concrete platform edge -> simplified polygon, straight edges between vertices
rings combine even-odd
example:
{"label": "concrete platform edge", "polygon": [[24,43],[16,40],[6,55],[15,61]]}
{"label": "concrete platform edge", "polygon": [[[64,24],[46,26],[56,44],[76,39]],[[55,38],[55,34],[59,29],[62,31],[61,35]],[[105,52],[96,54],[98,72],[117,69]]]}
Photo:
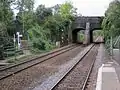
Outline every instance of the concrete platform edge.
{"label": "concrete platform edge", "polygon": [[[116,61],[111,58],[110,59],[112,60],[108,60],[108,62],[103,63],[101,67],[99,68],[98,73],[96,86],[96,90],[120,90],[120,82],[118,78],[118,76],[115,69],[114,65],[117,66],[119,65]],[[101,55],[99,59],[98,57],[97,59],[104,60],[106,56],[105,55],[104,45],[100,45],[100,48],[98,48],[102,50],[99,50],[98,55]],[[99,54],[100,53],[102,54]]]}

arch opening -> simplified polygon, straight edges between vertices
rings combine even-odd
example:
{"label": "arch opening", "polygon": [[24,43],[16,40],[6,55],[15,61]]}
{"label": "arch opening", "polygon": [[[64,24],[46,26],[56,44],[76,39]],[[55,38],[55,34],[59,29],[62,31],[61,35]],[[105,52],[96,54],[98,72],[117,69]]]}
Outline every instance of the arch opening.
{"label": "arch opening", "polygon": [[94,29],[90,31],[90,42],[93,43],[100,43],[99,39],[98,41],[95,41],[97,38],[102,36],[102,30],[100,29]]}
{"label": "arch opening", "polygon": [[85,29],[84,28],[80,28],[78,29],[74,29],[72,32],[72,42],[75,43],[83,43],[84,37],[84,33]]}

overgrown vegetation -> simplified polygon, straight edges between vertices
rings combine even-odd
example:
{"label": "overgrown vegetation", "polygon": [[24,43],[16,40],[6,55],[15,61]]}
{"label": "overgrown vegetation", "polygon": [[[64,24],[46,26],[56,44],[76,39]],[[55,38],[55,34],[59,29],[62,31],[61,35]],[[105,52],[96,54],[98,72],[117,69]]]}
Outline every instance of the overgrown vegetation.
{"label": "overgrown vegetation", "polygon": [[84,31],[79,31],[77,36],[79,37],[77,37],[79,42],[84,42],[85,38]]}
{"label": "overgrown vegetation", "polygon": [[101,30],[97,30],[93,31],[93,39],[95,39],[99,36],[103,36],[103,31]]}
{"label": "overgrown vegetation", "polygon": [[[74,18],[77,14],[76,12],[76,8],[74,8],[71,2],[66,2],[62,4],[53,6],[54,7],[47,7],[44,5],[39,5],[34,11],[34,0],[0,0],[0,40],[0,57],[1,59],[4,55],[4,47],[6,47],[6,45],[10,46],[10,44],[13,45],[13,35],[17,33],[15,32],[19,32],[23,35],[22,39],[24,40],[28,40],[31,47],[31,50],[34,51],[46,50],[50,50],[55,47],[55,42],[60,41],[61,43],[61,37],[65,37],[64,38],[66,42],[68,37],[68,32],[70,29],[70,27]],[[13,14],[15,13],[16,15]]]}
{"label": "overgrown vegetation", "polygon": [[107,44],[111,43],[110,42],[110,39],[111,37],[114,38],[118,37],[120,34],[120,1],[119,0],[115,0],[111,2],[109,6],[109,7],[105,13],[105,17],[103,21],[102,25],[104,32],[104,36]]}

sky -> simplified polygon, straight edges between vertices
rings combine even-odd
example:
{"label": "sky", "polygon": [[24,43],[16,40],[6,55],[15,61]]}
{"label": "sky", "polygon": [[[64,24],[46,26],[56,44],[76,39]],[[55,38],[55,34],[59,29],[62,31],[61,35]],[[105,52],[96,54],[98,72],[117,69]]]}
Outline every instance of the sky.
{"label": "sky", "polygon": [[[104,16],[104,14],[109,5],[110,2],[114,0],[71,0],[74,6],[75,7],[79,10],[76,11],[81,14],[83,15],[81,16]],[[53,6],[57,4],[61,4],[65,2],[67,0],[35,0],[35,9],[38,5],[43,4],[47,7],[49,7]]]}

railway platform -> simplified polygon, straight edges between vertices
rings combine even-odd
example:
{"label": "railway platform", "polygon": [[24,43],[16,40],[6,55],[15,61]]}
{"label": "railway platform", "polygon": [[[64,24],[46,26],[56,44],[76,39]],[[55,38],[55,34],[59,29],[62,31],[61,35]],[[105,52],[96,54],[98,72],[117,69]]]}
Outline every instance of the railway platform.
{"label": "railway platform", "polygon": [[107,51],[106,53],[105,49],[103,45],[101,47],[101,51],[98,53],[100,53],[100,57],[99,58],[102,62],[101,66],[98,71],[97,82],[96,86],[96,90],[120,90],[120,64],[119,66],[118,62],[115,61],[112,57],[108,56]]}

